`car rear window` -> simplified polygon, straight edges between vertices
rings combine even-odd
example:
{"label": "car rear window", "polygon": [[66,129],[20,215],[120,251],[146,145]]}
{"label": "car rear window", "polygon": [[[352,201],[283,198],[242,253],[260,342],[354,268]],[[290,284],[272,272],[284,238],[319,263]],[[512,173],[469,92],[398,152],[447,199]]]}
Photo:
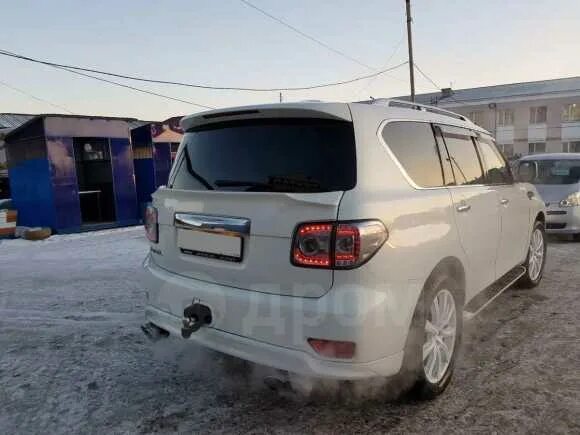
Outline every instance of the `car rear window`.
{"label": "car rear window", "polygon": [[227,122],[199,127],[184,133],[182,154],[178,159],[174,178],[171,187],[176,189],[265,192],[286,192],[303,193],[351,190],[356,184],[356,156],[353,126],[351,122],[308,118],[304,119],[258,119]]}

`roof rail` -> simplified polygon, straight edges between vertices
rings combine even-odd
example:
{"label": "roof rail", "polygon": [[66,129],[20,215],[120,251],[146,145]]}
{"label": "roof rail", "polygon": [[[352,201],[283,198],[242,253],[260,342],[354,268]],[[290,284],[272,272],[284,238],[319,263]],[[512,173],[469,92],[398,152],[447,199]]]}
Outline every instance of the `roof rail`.
{"label": "roof rail", "polygon": [[381,98],[368,101],[364,103],[371,104],[380,104],[385,105],[389,107],[396,107],[428,112],[450,117],[464,121],[470,121],[466,117],[450,111],[436,107],[432,106],[408,101],[395,99],[385,99]]}

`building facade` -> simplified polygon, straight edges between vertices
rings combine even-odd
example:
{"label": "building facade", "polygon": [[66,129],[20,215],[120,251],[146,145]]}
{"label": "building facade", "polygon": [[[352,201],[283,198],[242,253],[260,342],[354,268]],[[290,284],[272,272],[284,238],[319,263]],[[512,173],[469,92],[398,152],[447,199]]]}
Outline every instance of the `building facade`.
{"label": "building facade", "polygon": [[416,96],[416,101],[420,103],[436,105],[464,115],[494,134],[499,147],[508,158],[517,158],[528,154],[548,152],[580,152],[580,77],[521,83],[457,90],[448,88],[436,93],[421,94]]}

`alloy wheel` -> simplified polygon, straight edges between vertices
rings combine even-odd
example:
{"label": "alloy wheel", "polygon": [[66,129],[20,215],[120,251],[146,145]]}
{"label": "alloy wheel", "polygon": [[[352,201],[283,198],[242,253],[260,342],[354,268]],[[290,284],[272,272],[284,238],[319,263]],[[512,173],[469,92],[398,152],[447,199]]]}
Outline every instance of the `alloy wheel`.
{"label": "alloy wheel", "polygon": [[442,289],[435,296],[432,302],[428,316],[425,325],[425,342],[423,345],[423,366],[426,378],[431,383],[436,384],[442,380],[452,360],[453,354],[455,347],[457,328],[457,317],[455,300],[451,292],[446,289]]}
{"label": "alloy wheel", "polygon": [[529,250],[528,270],[531,281],[536,281],[539,277],[542,271],[543,264],[544,258],[544,237],[542,231],[537,227],[532,234]]}

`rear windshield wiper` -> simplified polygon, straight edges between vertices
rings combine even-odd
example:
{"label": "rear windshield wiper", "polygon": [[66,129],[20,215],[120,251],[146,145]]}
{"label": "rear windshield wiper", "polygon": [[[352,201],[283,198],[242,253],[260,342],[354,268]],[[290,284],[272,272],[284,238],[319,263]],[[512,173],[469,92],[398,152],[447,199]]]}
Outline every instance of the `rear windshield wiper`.
{"label": "rear windshield wiper", "polygon": [[251,181],[237,180],[225,180],[220,179],[214,181],[214,185],[218,187],[269,187],[271,186],[267,183]]}
{"label": "rear windshield wiper", "polygon": [[186,162],[186,167],[189,173],[198,181],[205,187],[209,190],[215,190],[213,186],[204,178],[197,172],[193,169],[193,166],[190,158],[188,148],[184,149],[184,153]]}
{"label": "rear windshield wiper", "polygon": [[262,189],[266,191],[298,192],[320,192],[321,186],[319,182],[315,180],[287,177],[281,177],[273,176],[269,178],[268,182],[262,182],[246,180],[228,180],[222,179],[214,181],[214,185],[218,187],[248,187],[247,191],[258,191]]}

